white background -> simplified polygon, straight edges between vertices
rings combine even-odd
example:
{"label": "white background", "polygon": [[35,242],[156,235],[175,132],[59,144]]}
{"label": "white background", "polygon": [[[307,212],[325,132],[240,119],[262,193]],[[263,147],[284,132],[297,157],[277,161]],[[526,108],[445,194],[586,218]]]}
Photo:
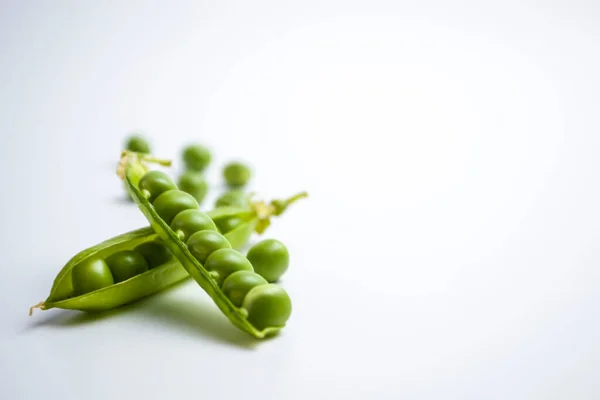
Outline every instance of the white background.
{"label": "white background", "polygon": [[[0,156],[2,260],[0,286],[0,397],[4,399],[164,399],[170,398],[243,399],[598,399],[600,395],[600,186],[600,7],[597,1],[504,1],[500,2],[392,1],[301,1],[96,2],[34,1],[2,2],[0,9]],[[282,283],[292,296],[294,311],[284,332],[273,340],[257,342],[232,326],[194,281],[99,318],[62,310],[39,311],[29,318],[28,307],[46,298],[56,273],[79,250],[147,223],[140,212],[123,198],[122,186],[114,171],[125,135],[138,128],[151,137],[155,154],[179,161],[179,152],[186,142],[199,141],[211,147],[215,156],[208,175],[213,187],[206,209],[220,190],[219,168],[234,157],[248,161],[255,171],[251,188],[262,198],[286,196],[302,189],[311,197],[293,207],[264,235],[285,241],[291,253],[291,266]]]}

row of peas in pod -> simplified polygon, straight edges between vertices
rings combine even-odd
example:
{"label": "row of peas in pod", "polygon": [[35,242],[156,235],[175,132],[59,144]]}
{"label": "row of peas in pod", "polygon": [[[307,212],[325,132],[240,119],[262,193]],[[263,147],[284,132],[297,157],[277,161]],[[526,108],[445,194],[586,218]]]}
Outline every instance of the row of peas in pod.
{"label": "row of peas in pod", "polygon": [[76,264],[72,269],[72,292],[67,297],[79,296],[99,290],[117,283],[123,282],[154,268],[160,267],[170,261],[173,257],[169,250],[165,247],[161,239],[138,244],[135,248],[115,252],[104,257],[90,257]]}
{"label": "row of peas in pod", "polygon": [[[192,195],[179,189],[166,173],[154,169],[144,174],[139,181],[138,187],[142,196],[150,202],[157,215],[167,225],[195,259],[208,273],[215,284],[234,306],[239,307],[247,314],[247,319],[256,329],[260,330],[271,327],[283,327],[291,313],[291,300],[284,289],[270,282],[276,281],[287,268],[289,260],[288,252],[284,245],[277,241],[263,241],[252,247],[247,257],[233,248],[223,233],[235,228],[231,223],[218,227],[210,217],[199,209],[198,203]],[[257,273],[256,266],[263,275]]]}
{"label": "row of peas in pod", "polygon": [[[179,189],[190,194],[201,204],[206,196],[208,191],[208,184],[204,176],[205,172],[212,160],[212,155],[210,151],[206,146],[197,143],[193,143],[184,147],[181,153],[181,160],[184,168],[178,178],[177,183]],[[222,168],[222,175],[227,186],[232,190],[233,196],[242,197],[243,191],[240,190],[248,183],[251,178],[251,169],[245,164],[238,161],[230,161]],[[151,150],[150,141],[140,134],[135,134],[128,137],[125,142],[125,149],[142,154],[150,154]],[[219,204],[223,205],[224,201]]]}
{"label": "row of peas in pod", "polygon": [[46,299],[30,308],[30,316],[34,309],[48,310],[54,308],[96,312],[110,310],[141,299],[165,289],[180,281],[186,279],[189,275],[163,241],[150,226],[118,235],[82,250],[72,257],[61,269],[56,276]]}
{"label": "row of peas in pod", "polygon": [[[203,176],[204,172],[212,160],[212,156],[208,148],[199,144],[192,144],[185,147],[182,152],[182,159],[185,170],[179,177],[177,184],[179,189],[190,194],[201,204],[208,191],[208,186]],[[258,244],[256,249],[251,250],[248,254],[255,264],[255,269],[259,271],[271,282],[275,282],[286,271],[289,260],[289,256],[285,247],[282,243],[274,239],[270,239]],[[250,200],[249,195],[242,190],[251,178],[250,168],[241,162],[233,161],[225,165],[223,169],[223,176],[227,185],[231,189],[218,197],[215,202],[215,207],[248,207]],[[150,146],[147,140],[139,135],[133,135],[127,139],[126,146],[129,150],[146,154],[150,152]],[[238,216],[215,221],[221,233],[227,233],[245,221]],[[261,256],[265,251],[259,249],[268,250],[275,255],[273,260]],[[264,265],[269,261],[269,266]]]}

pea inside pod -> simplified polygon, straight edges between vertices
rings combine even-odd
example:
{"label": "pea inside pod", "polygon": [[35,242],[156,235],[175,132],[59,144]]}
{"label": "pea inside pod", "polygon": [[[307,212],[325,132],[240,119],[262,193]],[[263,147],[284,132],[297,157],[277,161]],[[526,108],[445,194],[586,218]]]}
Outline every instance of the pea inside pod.
{"label": "pea inside pod", "polygon": [[209,230],[203,230],[194,233],[190,236],[186,244],[189,251],[200,263],[204,263],[211,254],[216,251],[222,249],[231,249],[231,245],[227,239],[224,236],[217,232]]}
{"label": "pea inside pod", "polygon": [[221,286],[226,278],[234,272],[243,271],[253,271],[252,265],[247,258],[237,251],[229,248],[222,248],[211,253],[206,260],[204,267],[211,272],[212,277],[216,280],[217,284]]}
{"label": "pea inside pod", "polygon": [[170,190],[163,193],[158,196],[153,203],[154,208],[159,217],[168,224],[170,224],[177,214],[185,210],[191,210],[198,209],[199,205],[193,196],[181,190],[173,189],[175,190]]}
{"label": "pea inside pod", "polygon": [[163,172],[158,170],[153,170],[144,174],[140,180],[139,185],[140,189],[144,191],[148,197],[150,201],[154,201],[158,196],[167,191],[177,189],[177,187],[172,180],[170,176]]}
{"label": "pea inside pod", "polygon": [[76,264],[71,273],[72,274],[73,294],[84,294],[107,287],[114,284],[114,278],[105,260],[93,257]]}
{"label": "pea inside pod", "polygon": [[134,250],[123,250],[106,257],[105,262],[109,269],[116,283],[124,281],[148,270],[148,263],[142,254]]}
{"label": "pea inside pod", "polygon": [[260,285],[268,283],[263,277],[252,271],[245,270],[241,270],[233,273],[226,278],[222,286],[223,293],[229,298],[232,303],[238,307],[241,307],[246,294],[254,287]]}
{"label": "pea inside pod", "polygon": [[213,231],[217,231],[217,227],[208,214],[196,209],[190,209],[179,212],[171,223],[171,229],[176,232],[181,239],[185,241],[195,232],[206,230]]}
{"label": "pea inside pod", "polygon": [[134,251],[142,255],[146,261],[149,269],[155,268],[164,264],[165,264],[173,258],[172,254],[158,239],[153,241],[145,242],[135,247]]}

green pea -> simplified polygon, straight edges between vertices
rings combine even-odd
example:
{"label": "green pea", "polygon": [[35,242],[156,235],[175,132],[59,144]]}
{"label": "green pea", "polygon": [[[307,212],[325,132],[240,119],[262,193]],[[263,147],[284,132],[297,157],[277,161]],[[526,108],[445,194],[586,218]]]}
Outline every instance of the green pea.
{"label": "green pea", "polygon": [[190,170],[185,172],[179,177],[178,184],[179,189],[184,191],[190,194],[200,203],[202,202],[206,195],[208,191],[208,185],[203,176],[201,172]]}
{"label": "green pea", "polygon": [[131,250],[124,250],[113,254],[106,258],[105,261],[109,268],[114,278],[115,283],[119,283],[148,270],[148,265],[142,254]]}
{"label": "green pea", "polygon": [[212,157],[210,151],[204,146],[197,144],[192,144],[185,147],[182,153],[182,158],[186,168],[191,170],[200,171],[200,172],[206,169],[206,167],[210,164]]}
{"label": "green pea", "polygon": [[251,176],[251,172],[249,168],[245,165],[239,162],[231,162],[224,167],[223,171],[223,175],[228,185],[236,187],[239,186],[244,186],[249,180]]}
{"label": "green pea", "polygon": [[149,154],[151,151],[149,143],[145,137],[141,135],[137,134],[133,134],[126,139],[125,146],[126,150],[140,153]]}
{"label": "green pea", "polygon": [[187,245],[190,252],[201,264],[204,264],[206,260],[214,251],[225,248],[231,248],[231,245],[225,237],[217,232],[210,230],[204,230],[193,233],[189,238],[187,242]]}
{"label": "green pea", "polygon": [[258,329],[263,329],[269,327],[283,327],[291,315],[292,307],[290,298],[284,289],[277,285],[271,284],[265,284],[254,287],[250,290],[245,297],[243,303],[243,308],[247,310],[248,314],[248,321]]}
{"label": "green pea", "polygon": [[197,209],[188,209],[190,210],[185,210],[177,214],[171,223],[170,228],[177,233],[183,241],[187,240],[193,233],[204,230],[208,230],[217,231],[217,227],[211,218],[205,213]]}
{"label": "green pea", "polygon": [[262,276],[270,283],[275,282],[287,271],[289,264],[289,254],[285,245],[279,241],[274,239],[268,239],[260,242],[251,247],[248,252],[247,255],[248,260],[252,263],[255,272]]}
{"label": "green pea", "polygon": [[172,259],[172,254],[166,246],[162,242],[158,241],[151,241],[139,245],[135,247],[134,251],[141,254],[144,258],[148,265],[148,269],[152,269],[160,266],[165,264]]}
{"label": "green pea", "polygon": [[204,266],[209,271],[216,273],[215,276],[217,283],[219,287],[228,276],[237,271],[247,270],[248,271],[253,271],[252,265],[239,251],[229,248],[222,248],[211,253],[205,261]]}
{"label": "green pea", "polygon": [[156,212],[167,224],[171,224],[174,217],[183,210],[192,209],[198,209],[199,205],[192,195],[180,190],[168,190],[157,197],[153,204]]}
{"label": "green pea", "polygon": [[246,270],[242,270],[235,272],[228,276],[223,283],[222,288],[223,293],[228,297],[235,306],[241,307],[246,294],[255,286],[266,284],[268,283],[263,277],[254,272]]}
{"label": "green pea", "polygon": [[240,207],[248,207],[250,203],[247,194],[242,191],[237,190],[233,190],[225,193],[218,197],[215,203],[215,207],[235,206]]}
{"label": "green pea", "polygon": [[169,175],[164,172],[157,170],[153,170],[144,174],[144,175],[140,180],[138,186],[140,190],[144,190],[150,193],[149,201],[152,202],[161,194],[167,191],[177,189],[177,187]]}
{"label": "green pea", "polygon": [[232,217],[217,219],[215,223],[221,233],[225,234],[231,231],[243,223],[245,221],[241,218],[236,216],[230,216]]}
{"label": "green pea", "polygon": [[72,280],[74,291],[77,295],[82,295],[114,284],[114,280],[111,272],[108,266],[104,260],[97,258],[90,258],[74,266],[72,270]]}

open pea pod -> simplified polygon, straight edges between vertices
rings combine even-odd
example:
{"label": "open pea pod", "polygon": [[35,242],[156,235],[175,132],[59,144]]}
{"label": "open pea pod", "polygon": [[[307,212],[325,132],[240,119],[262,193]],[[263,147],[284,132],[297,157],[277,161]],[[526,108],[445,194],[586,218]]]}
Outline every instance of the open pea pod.
{"label": "open pea pod", "polygon": [[87,293],[77,293],[74,288],[73,279],[73,269],[83,263],[93,260],[104,260],[114,254],[125,251],[132,252],[141,245],[148,243],[156,243],[160,246],[158,237],[152,228],[146,227],[114,237],[82,251],[71,258],[56,276],[47,299],[32,308],[29,315],[35,307],[44,310],[55,308],[70,309],[86,311],[102,311],[114,308],[142,298],[171,286],[171,285],[188,277],[188,275],[176,258],[169,254],[160,261],[160,265],[138,274],[130,278]]}
{"label": "open pea pod", "polygon": [[[283,289],[273,284],[262,284],[252,288],[245,296],[253,300],[252,305],[259,304],[253,309],[246,301],[233,303],[232,295],[229,296],[223,291],[229,277],[239,273],[247,273],[254,275],[250,262],[239,254],[233,254],[227,248],[213,249],[201,263],[196,252],[194,255],[188,246],[195,236],[205,233],[216,235],[216,233],[204,230],[191,233],[186,244],[181,233],[172,228],[172,221],[181,213],[197,209],[198,205],[175,187],[162,188],[155,193],[145,188],[140,188],[142,176],[140,166],[147,158],[135,153],[123,152],[118,174],[124,180],[131,196],[149,222],[152,228],[185,269],[234,325],[240,329],[257,338],[264,338],[272,335],[283,329],[291,311],[291,302]],[[254,203],[246,207],[225,207],[216,209],[208,214],[219,227],[219,222],[236,218],[236,226],[227,232],[228,240],[238,244],[247,240],[247,236],[253,232],[262,233],[269,225],[270,217],[280,215],[290,204],[307,195],[302,193],[287,200],[266,203]],[[238,261],[244,265],[245,271],[227,271],[230,276],[206,267],[211,263],[211,259],[217,259],[217,252],[228,260]],[[278,318],[263,314],[273,311],[283,310],[285,318]],[[283,305],[268,301],[276,296],[285,300]],[[264,323],[255,321],[278,321],[275,323]],[[159,187],[153,184],[147,183],[149,188]],[[255,308],[262,314],[256,317]],[[263,279],[255,276],[251,279]]]}
{"label": "open pea pod", "polygon": [[[44,310],[56,308],[86,311],[104,311],[121,306],[158,292],[180,281],[189,278],[189,274],[174,257],[162,264],[124,281],[78,296],[74,291],[72,279],[72,271],[75,266],[92,258],[105,259],[116,253],[126,250],[134,250],[142,244],[155,242],[160,239],[151,227],[146,227],[123,234],[104,241],[80,252],[70,259],[56,276],[47,299],[31,308],[30,315],[35,307]],[[250,221],[224,234],[234,249],[240,249],[247,244],[256,226],[256,221]]]}

